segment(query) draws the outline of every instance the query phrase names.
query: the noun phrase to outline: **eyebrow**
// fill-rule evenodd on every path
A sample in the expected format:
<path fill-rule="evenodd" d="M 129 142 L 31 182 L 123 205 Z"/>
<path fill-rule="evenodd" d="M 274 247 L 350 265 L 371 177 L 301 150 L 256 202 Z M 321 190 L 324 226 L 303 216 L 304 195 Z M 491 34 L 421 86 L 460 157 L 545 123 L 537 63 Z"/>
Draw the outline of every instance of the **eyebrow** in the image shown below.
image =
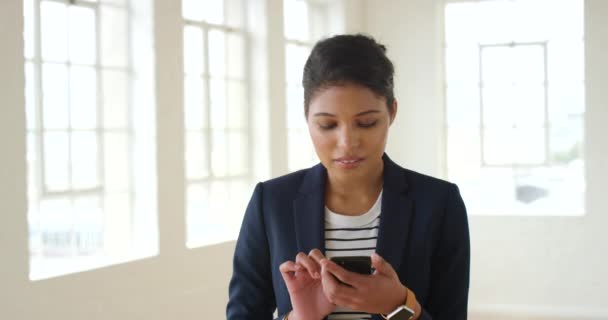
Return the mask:
<path fill-rule="evenodd" d="M 374 113 L 380 113 L 380 111 L 378 110 L 370 110 L 362 112 L 361 112 L 355 115 L 356 116 L 360 116 L 369 114 Z M 315 117 L 320 116 L 324 116 L 335 117 L 335 115 L 330 113 L 324 112 L 320 112 L 314 114 Z"/>

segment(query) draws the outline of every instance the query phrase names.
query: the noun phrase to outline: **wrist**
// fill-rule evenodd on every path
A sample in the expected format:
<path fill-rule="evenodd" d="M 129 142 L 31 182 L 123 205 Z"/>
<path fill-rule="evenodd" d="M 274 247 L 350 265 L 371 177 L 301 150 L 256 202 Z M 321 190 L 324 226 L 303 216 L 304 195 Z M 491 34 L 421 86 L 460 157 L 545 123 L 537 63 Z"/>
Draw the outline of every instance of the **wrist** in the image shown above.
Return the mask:
<path fill-rule="evenodd" d="M 413 320 L 418 320 L 421 316 L 422 310 L 421 306 L 417 300 L 416 296 L 415 296 L 414 292 L 408 289 L 408 298 L 405 302 L 405 306 L 409 308 L 414 311 L 414 315 L 412 319 Z"/>
<path fill-rule="evenodd" d="M 406 305 L 406 304 L 408 297 L 408 290 L 406 286 L 402 285 L 401 286 L 399 292 L 399 293 L 394 295 L 395 298 L 390 305 L 387 310 L 383 310 L 385 311 L 380 314 L 388 315 L 389 314 L 401 306 Z"/>

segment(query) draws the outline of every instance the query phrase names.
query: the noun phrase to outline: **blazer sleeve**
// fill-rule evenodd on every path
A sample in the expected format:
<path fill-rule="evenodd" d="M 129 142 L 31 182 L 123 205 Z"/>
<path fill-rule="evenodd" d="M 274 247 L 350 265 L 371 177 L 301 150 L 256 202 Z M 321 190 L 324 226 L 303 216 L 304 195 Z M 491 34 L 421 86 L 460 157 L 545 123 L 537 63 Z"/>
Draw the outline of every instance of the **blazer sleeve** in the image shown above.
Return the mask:
<path fill-rule="evenodd" d="M 259 320 L 271 319 L 276 305 L 272 282 L 269 247 L 263 213 L 263 183 L 258 183 L 246 210 L 236 245 L 233 261 L 233 274 L 229 286 L 229 298 L 226 310 L 228 320 L 261 319 Z"/>
<path fill-rule="evenodd" d="M 446 208 L 439 232 L 439 240 L 432 258 L 431 273 L 431 289 L 420 319 L 425 320 L 467 320 L 467 314 L 470 268 L 470 240 L 467 214 L 465 206 L 457 186 L 451 183 Z"/>

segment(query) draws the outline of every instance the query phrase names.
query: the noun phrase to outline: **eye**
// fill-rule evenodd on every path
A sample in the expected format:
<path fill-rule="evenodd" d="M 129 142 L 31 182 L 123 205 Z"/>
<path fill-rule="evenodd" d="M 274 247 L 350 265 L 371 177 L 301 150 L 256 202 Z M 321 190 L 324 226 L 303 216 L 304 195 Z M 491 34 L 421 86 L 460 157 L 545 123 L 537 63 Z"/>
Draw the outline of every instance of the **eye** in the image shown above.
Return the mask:
<path fill-rule="evenodd" d="M 358 125 L 359 126 L 363 128 L 370 128 L 376 125 L 377 123 L 377 121 L 375 120 L 373 121 L 363 122 L 359 122 Z"/>
<path fill-rule="evenodd" d="M 336 124 L 334 123 L 318 123 L 318 126 L 323 130 L 328 130 L 332 129 L 336 127 Z"/>

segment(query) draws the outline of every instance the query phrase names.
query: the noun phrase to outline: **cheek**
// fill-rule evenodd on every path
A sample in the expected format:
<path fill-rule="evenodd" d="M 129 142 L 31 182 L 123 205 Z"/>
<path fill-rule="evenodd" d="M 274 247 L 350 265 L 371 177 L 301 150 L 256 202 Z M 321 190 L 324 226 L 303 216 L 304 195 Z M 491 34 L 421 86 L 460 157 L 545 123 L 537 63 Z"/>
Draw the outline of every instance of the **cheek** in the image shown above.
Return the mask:
<path fill-rule="evenodd" d="M 321 130 L 312 128 L 313 129 L 309 129 L 309 133 L 315 150 L 320 159 L 323 160 L 323 158 L 331 157 L 331 155 L 336 144 L 335 136 L 330 133 L 326 132 L 322 132 Z"/>

